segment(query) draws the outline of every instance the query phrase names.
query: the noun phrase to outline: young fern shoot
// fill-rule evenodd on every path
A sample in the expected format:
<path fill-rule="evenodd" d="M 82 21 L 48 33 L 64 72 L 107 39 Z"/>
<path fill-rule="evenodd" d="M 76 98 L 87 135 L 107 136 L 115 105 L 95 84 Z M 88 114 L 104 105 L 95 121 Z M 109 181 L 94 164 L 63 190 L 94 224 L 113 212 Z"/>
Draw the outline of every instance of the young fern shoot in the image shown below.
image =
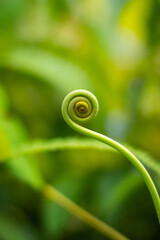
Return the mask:
<path fill-rule="evenodd" d="M 97 100 L 95 96 L 91 93 L 89 91 L 83 90 L 75 90 L 68 94 L 65 98 L 62 104 L 62 114 L 64 119 L 70 127 L 82 134 L 95 139 L 108 145 L 112 147 L 118 151 L 126 157 L 137 169 L 143 178 L 149 190 L 154 203 L 158 218 L 160 224 L 160 199 L 156 188 L 149 174 L 145 168 L 135 155 L 130 152 L 129 150 L 119 143 L 112 139 L 99 133 L 92 131 L 80 125 L 84 124 L 94 118 L 97 114 L 99 109 L 99 105 Z"/>

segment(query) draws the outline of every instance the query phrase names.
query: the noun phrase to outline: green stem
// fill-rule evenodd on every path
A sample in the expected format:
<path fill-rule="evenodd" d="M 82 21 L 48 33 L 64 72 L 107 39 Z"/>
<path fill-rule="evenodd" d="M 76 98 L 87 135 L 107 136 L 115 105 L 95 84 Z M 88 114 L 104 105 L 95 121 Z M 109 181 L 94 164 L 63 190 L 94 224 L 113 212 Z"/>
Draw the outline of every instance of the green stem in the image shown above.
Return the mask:
<path fill-rule="evenodd" d="M 54 188 L 49 185 L 45 185 L 42 190 L 43 195 L 52 201 L 56 202 L 56 203 L 69 212 L 73 215 L 81 220 L 91 227 L 96 229 L 103 234 L 113 240 L 129 240 L 129 239 L 111 227 L 98 219 L 92 215 L 82 208 L 77 205 Z"/>
<path fill-rule="evenodd" d="M 87 116 L 87 121 L 94 117 L 95 117 L 96 113 L 95 114 L 96 110 L 98 113 L 98 103 L 94 95 L 87 91 L 83 90 L 78 90 L 72 92 L 66 96 L 63 102 L 62 107 L 62 113 L 65 120 L 69 126 L 80 133 L 104 143 L 110 146 L 118 151 L 126 157 L 137 169 L 142 176 L 149 190 L 153 200 L 159 221 L 160 224 L 160 199 L 156 188 L 149 174 L 145 168 L 137 158 L 134 154 L 132 154 L 129 150 L 119 143 L 112 139 L 99 133 L 93 131 L 85 128 L 79 125 L 79 123 L 85 123 L 86 113 L 88 111 L 90 115 Z M 76 109 L 77 103 L 76 105 L 76 101 L 81 102 L 81 109 L 79 105 L 78 104 L 78 109 Z M 88 108 L 85 109 L 86 103 L 90 102 Z M 83 103 L 85 99 L 86 97 L 86 101 L 84 105 Z M 79 112 L 78 116 L 76 113 L 79 111 Z M 92 117 L 92 111 L 94 112 Z M 85 115 L 82 115 L 84 111 Z"/>

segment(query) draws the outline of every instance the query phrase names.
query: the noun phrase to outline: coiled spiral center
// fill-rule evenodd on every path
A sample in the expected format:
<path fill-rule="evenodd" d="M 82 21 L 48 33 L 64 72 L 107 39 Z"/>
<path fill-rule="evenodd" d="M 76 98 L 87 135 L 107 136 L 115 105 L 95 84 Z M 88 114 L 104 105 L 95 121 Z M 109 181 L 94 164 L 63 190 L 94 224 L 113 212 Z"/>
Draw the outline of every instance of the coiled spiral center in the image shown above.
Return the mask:
<path fill-rule="evenodd" d="M 80 101 L 76 103 L 74 107 L 75 108 L 75 112 L 78 114 L 83 114 L 83 115 L 88 112 L 88 106 L 85 102 L 81 101 Z"/>
<path fill-rule="evenodd" d="M 91 93 L 87 91 L 83 90 L 77 90 L 68 94 L 65 98 L 62 105 L 62 112 L 65 119 L 66 120 L 67 120 L 66 117 L 68 118 L 68 117 L 73 121 L 77 123 L 81 124 L 85 123 L 89 121 L 95 117 L 97 113 L 99 108 L 98 106 L 98 102 L 94 95 Z M 67 117 L 66 115 L 67 112 Z"/>
<path fill-rule="evenodd" d="M 89 116 L 92 112 L 93 106 L 92 108 L 92 103 L 85 97 L 84 97 L 80 96 L 82 97 L 77 97 L 71 100 L 70 104 L 72 104 L 73 101 L 74 105 L 74 111 L 76 116 L 80 118 L 85 118 Z M 71 106 L 72 108 L 72 105 Z"/>

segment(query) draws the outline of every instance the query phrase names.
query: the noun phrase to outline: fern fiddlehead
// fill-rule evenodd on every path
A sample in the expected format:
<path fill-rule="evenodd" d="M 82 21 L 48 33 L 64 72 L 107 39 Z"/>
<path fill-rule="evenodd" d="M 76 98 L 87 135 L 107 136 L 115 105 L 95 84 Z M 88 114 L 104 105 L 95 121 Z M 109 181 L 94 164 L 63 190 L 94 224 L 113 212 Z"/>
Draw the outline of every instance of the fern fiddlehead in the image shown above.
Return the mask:
<path fill-rule="evenodd" d="M 97 114 L 99 109 L 99 105 L 97 100 L 95 96 L 91 93 L 85 90 L 75 90 L 67 95 L 64 100 L 62 104 L 62 114 L 64 119 L 70 127 L 82 134 L 95 139 L 108 145 L 112 147 L 118 151 L 126 157 L 137 169 L 143 178 L 149 190 L 154 203 L 158 218 L 160 224 L 160 199 L 158 193 L 154 184 L 149 174 L 145 168 L 141 163 L 136 156 L 132 154 L 129 150 L 119 143 L 112 139 L 108 137 L 88 129 L 78 124 L 83 124 L 89 121 L 94 118 Z"/>

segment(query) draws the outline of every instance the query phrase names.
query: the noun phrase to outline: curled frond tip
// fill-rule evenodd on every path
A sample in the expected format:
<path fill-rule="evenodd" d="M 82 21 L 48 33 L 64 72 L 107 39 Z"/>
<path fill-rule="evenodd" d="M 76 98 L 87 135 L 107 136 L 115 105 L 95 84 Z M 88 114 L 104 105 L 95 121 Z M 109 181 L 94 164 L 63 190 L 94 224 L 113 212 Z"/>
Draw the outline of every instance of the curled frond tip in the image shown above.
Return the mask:
<path fill-rule="evenodd" d="M 99 105 L 97 100 L 95 96 L 91 93 L 89 91 L 83 90 L 75 90 L 68 94 L 63 101 L 62 106 L 62 112 L 63 116 L 66 121 L 69 119 L 76 123 L 81 124 L 86 123 L 92 119 L 97 115 L 99 109 Z"/>

